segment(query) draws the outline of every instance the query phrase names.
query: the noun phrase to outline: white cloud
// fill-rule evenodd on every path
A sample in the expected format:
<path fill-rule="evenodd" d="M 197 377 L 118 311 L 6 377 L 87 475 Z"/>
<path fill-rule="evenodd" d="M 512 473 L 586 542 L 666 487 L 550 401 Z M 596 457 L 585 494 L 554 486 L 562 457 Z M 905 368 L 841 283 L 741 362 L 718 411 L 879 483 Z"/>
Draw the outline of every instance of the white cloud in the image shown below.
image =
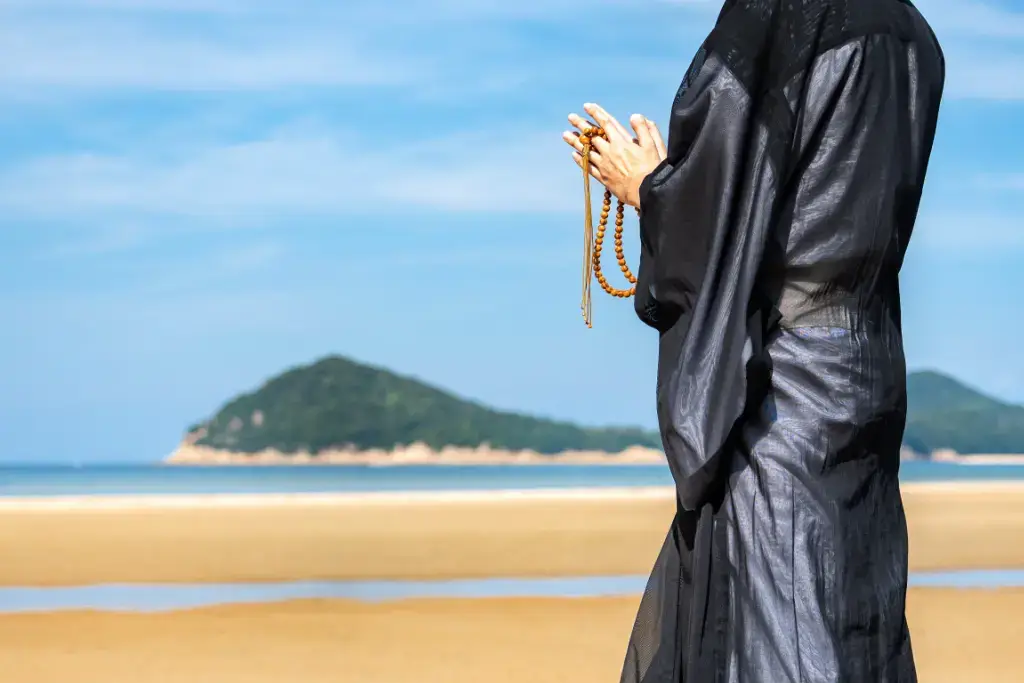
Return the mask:
<path fill-rule="evenodd" d="M 244 9 L 244 3 L 231 0 L 0 0 L 0 10 L 25 12 L 29 11 L 38 12 L 42 11 L 65 10 L 164 11 L 186 12 L 198 10 L 205 11 L 221 11 L 225 8 Z"/>
<path fill-rule="evenodd" d="M 1010 173 L 1008 174 L 988 174 L 980 176 L 977 180 L 979 185 L 983 188 L 997 190 L 1011 190 L 1013 191 L 1024 190 L 1024 173 Z"/>
<path fill-rule="evenodd" d="M 1024 13 L 989 2 L 980 2 L 976 0 L 920 0 L 918 6 L 935 31 L 946 57 L 947 75 L 945 96 L 958 99 L 1005 101 L 1024 101 Z"/>
<path fill-rule="evenodd" d="M 79 91 L 128 88 L 147 91 L 268 90 L 286 87 L 336 87 L 407 83 L 427 77 L 428 61 L 403 59 L 366 48 L 340 31 L 334 33 L 312 26 L 299 29 L 265 26 L 229 29 L 217 36 L 197 30 L 172 32 L 146 22 L 118 21 L 94 21 L 26 20 L 0 27 L 0 44 L 4 45 L 5 58 L 0 70 L 0 88 L 7 90 L 64 88 Z"/>
<path fill-rule="evenodd" d="M 290 88 L 400 85 L 411 90 L 432 92 L 479 89 L 486 92 L 524 86 L 549 72 L 547 63 L 578 52 L 559 42 L 549 46 L 556 52 L 547 55 L 516 32 L 518 19 L 564 28 L 579 21 L 580 6 L 572 0 L 397 0 L 387 3 L 310 1 L 290 3 L 230 0 L 81 0 L 0 0 L 0 42 L 4 47 L 4 59 L 0 67 L 0 92 L 24 99 L 37 90 L 82 93 L 129 89 L 140 91 L 266 91 Z M 596 0 L 587 5 L 588 19 L 598 26 L 638 11 L 636 5 L 622 0 Z"/>
<path fill-rule="evenodd" d="M 261 269 L 277 260 L 281 254 L 282 250 L 279 244 L 270 242 L 257 242 L 259 243 L 248 244 L 225 251 L 219 254 L 214 265 L 217 270 L 225 270 L 231 272 L 246 272 Z"/>
<path fill-rule="evenodd" d="M 502 29 L 504 19 L 525 17 L 554 24 L 578 19 L 579 6 L 566 0 L 511 2 L 501 0 L 399 0 L 393 3 L 278 2 L 250 0 L 0 0 L 0 10 L 14 18 L 0 27 L 6 57 L 0 67 L 0 91 L 53 90 L 91 93 L 108 89 L 256 91 L 396 85 L 456 101 L 484 92 L 526 91 L 535 79 L 550 78 L 553 67 L 519 35 Z M 119 226 L 190 219 L 210 224 L 258 223 L 303 214 L 339 216 L 385 206 L 447 211 L 579 211 L 579 177 L 554 124 L 551 130 L 482 131 L 417 142 L 388 140 L 301 121 L 246 142 L 228 143 L 199 131 L 198 118 L 156 124 L 175 133 L 122 143 L 118 154 L 80 151 L 31 159 L 0 171 L 0 209 L 13 216 Z M 1000 51 L 1024 47 L 1024 14 L 966 0 L 922 0 L 922 6 L 947 48 L 950 97 L 1024 100 L 1024 50 L 1002 59 Z M 633 83 L 678 76 L 678 63 L 665 70 L 644 69 L 644 57 L 617 54 L 614 47 L 596 58 L 606 81 L 628 73 Z M 624 0 L 602 0 L 588 22 L 619 12 L 686 12 L 718 5 L 711 0 L 666 0 L 641 8 Z M 89 244 L 68 249 L 109 250 L 139 237 L 128 228 L 115 228 Z M 985 38 L 986 60 L 972 60 L 973 40 Z M 1010 239 L 996 221 L 994 240 Z M 178 19 L 166 21 L 167 13 L 203 15 Z M 949 242 L 941 227 L 929 239 Z M 475 60 L 478 48 L 496 60 Z"/>
<path fill-rule="evenodd" d="M 149 231 L 133 222 L 112 227 L 92 228 L 86 231 L 76 230 L 77 235 L 69 239 L 58 240 L 52 248 L 46 250 L 43 256 L 49 258 L 76 258 L 105 255 L 129 250 L 143 243 Z"/>
<path fill-rule="evenodd" d="M 933 27 L 941 41 L 946 36 L 968 36 L 984 38 L 1009 39 L 1024 38 L 1024 14 L 1012 11 L 993 4 L 971 0 L 920 0 L 917 4 L 921 12 Z"/>
<path fill-rule="evenodd" d="M 997 41 L 987 40 L 980 42 L 947 40 L 943 43 L 947 71 L 944 98 L 1013 102 L 1024 100 L 1024 39 L 1007 47 L 999 47 Z"/>
<path fill-rule="evenodd" d="M 460 211 L 546 211 L 577 210 L 580 176 L 556 130 L 549 133 L 509 132 L 498 141 L 492 133 L 465 134 L 417 143 L 392 142 L 390 148 L 370 149 L 351 135 L 282 132 L 259 141 L 188 150 L 171 160 L 79 154 L 38 159 L 0 175 L 0 207 L 12 214 L 42 218 L 59 218 L 150 215 L 202 218 L 218 221 L 260 221 L 285 215 L 306 214 L 338 215 L 375 209 L 380 205 Z"/>
<path fill-rule="evenodd" d="M 315 87 L 344 88 L 386 84 L 429 93 L 522 90 L 548 73 L 547 61 L 566 58 L 566 45 L 552 44 L 549 56 L 516 33 L 516 19 L 562 28 L 585 20 L 599 26 L 616 25 L 640 15 L 654 20 L 641 22 L 656 40 L 679 35 L 679 20 L 698 18 L 709 25 L 718 0 L 668 0 L 642 5 L 624 0 L 597 0 L 586 5 L 587 17 L 581 20 L 579 3 L 567 0 L 394 0 L 388 3 L 311 1 L 287 3 L 261 0 L 0 0 L 0 42 L 6 51 L 0 70 L 0 92 L 23 99 L 38 89 L 79 93 L 115 89 L 146 91 L 261 91 Z M 934 26 L 950 58 L 949 95 L 975 99 L 1024 99 L 1024 13 L 973 0 L 921 0 L 921 9 Z M 624 46 L 606 45 L 602 50 L 612 64 L 630 58 Z M 612 79 L 633 77 L 635 68 L 614 66 L 602 75 Z"/>
<path fill-rule="evenodd" d="M 239 241 L 233 245 L 209 251 L 201 251 L 180 259 L 163 259 L 155 269 L 151 265 L 139 270 L 136 281 L 138 290 L 155 295 L 171 294 L 189 291 L 217 291 L 217 286 L 249 277 L 245 284 L 251 285 L 251 276 L 261 274 L 280 261 L 285 251 L 278 242 L 262 241 Z"/>
<path fill-rule="evenodd" d="M 982 252 L 989 253 L 998 249 L 1014 249 L 1024 247 L 1024 231 L 1021 220 L 1010 214 L 993 211 L 973 211 L 960 210 L 931 210 L 919 216 L 916 222 L 912 239 L 912 249 L 923 248 L 954 251 L 958 253 Z"/>
<path fill-rule="evenodd" d="M 951 66 L 948 71 L 945 96 L 958 99 L 983 100 L 997 102 L 1019 102 L 1024 100 L 1024 57 L 1019 58 L 1006 56 L 998 61 L 978 68 L 956 65 Z"/>

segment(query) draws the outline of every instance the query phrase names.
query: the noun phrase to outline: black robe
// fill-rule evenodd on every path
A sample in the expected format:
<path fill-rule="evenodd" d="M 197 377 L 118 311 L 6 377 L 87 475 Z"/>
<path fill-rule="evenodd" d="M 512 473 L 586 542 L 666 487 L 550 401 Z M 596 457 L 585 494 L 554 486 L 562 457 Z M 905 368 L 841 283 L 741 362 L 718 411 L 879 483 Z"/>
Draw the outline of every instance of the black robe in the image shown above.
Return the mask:
<path fill-rule="evenodd" d="M 668 132 L 668 157 L 641 185 L 641 259 L 635 308 L 642 321 L 660 331 L 657 406 L 662 439 L 678 492 L 677 514 L 649 580 L 627 651 L 622 683 L 906 683 L 917 680 L 905 615 L 908 534 L 898 484 L 899 455 L 906 416 L 905 366 L 901 333 L 898 275 L 916 216 L 935 129 L 945 70 L 941 49 L 927 23 L 910 3 L 897 0 L 729 0 L 693 62 L 674 102 Z"/>

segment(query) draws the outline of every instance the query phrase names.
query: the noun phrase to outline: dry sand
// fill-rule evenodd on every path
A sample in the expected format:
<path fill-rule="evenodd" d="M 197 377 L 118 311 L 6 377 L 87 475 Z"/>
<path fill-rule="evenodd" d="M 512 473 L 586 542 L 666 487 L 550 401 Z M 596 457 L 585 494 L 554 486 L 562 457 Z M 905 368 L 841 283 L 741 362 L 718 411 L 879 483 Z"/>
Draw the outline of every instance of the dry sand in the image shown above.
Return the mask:
<path fill-rule="evenodd" d="M 0 672 L 11 683 L 321 683 L 560 683 L 568 681 L 615 683 L 638 598 L 576 599 L 417 600 L 378 604 L 337 601 L 315 601 L 246 606 L 229 606 L 162 614 L 68 613 L 35 615 L 0 615 Z M 908 609 L 921 683 L 1008 683 L 1022 681 L 1024 590 L 994 592 L 912 589 Z"/>
<path fill-rule="evenodd" d="M 343 496 L 71 500 L 40 503 L 5 501 L 0 507 L 0 585 L 52 585 L 109 582 L 209 582 L 261 580 L 642 574 L 648 572 L 674 509 L 670 491 L 625 492 L 578 491 L 573 493 Z M 376 604 L 343 601 L 305 601 L 152 614 L 77 612 L 0 615 L 0 680 L 15 683 L 406 683 L 615 682 L 638 598 L 560 599 L 415 600 Z M 1024 590 L 972 591 L 913 589 L 908 611 L 922 683 L 999 683 L 1024 680 Z M 903 492 L 910 526 L 913 569 L 1024 568 L 1024 488 L 1015 485 L 908 485 Z"/>
<path fill-rule="evenodd" d="M 414 464 L 464 465 L 469 464 L 491 465 L 496 464 L 658 464 L 666 462 L 664 453 L 660 450 L 639 446 L 632 446 L 618 453 L 603 451 L 567 451 L 556 454 L 544 454 L 530 450 L 511 451 L 491 448 L 488 444 L 477 447 L 462 447 L 448 446 L 436 451 L 422 442 L 385 450 L 327 450 L 316 453 L 286 453 L 272 449 L 251 453 L 235 452 L 196 445 L 193 441 L 205 435 L 204 430 L 189 436 L 164 462 L 168 464 L 203 465 L 262 465 L 371 464 L 379 466 Z"/>
<path fill-rule="evenodd" d="M 424 579 L 461 577 L 644 574 L 649 571 L 674 511 L 671 494 L 639 496 L 592 491 L 562 494 L 427 496 L 249 498 L 247 504 L 223 505 L 229 498 L 187 499 L 177 506 L 109 505 L 117 501 L 75 501 L 50 509 L 8 503 L 0 507 L 0 585 L 68 585 L 107 582 L 211 582 L 378 578 Z M 1024 487 L 1005 485 L 906 485 L 903 495 L 910 528 L 912 570 L 1024 567 Z"/>

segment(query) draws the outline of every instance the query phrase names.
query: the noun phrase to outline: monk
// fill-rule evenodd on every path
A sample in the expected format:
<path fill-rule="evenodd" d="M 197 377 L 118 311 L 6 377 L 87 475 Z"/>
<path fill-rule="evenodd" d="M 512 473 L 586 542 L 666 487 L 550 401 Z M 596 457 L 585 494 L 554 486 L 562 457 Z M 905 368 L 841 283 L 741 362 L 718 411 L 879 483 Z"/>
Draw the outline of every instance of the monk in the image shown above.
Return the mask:
<path fill-rule="evenodd" d="M 945 75 L 944 55 L 926 20 L 908 0 L 728 0 L 690 66 L 672 106 L 666 147 L 656 126 L 642 115 L 630 118 L 631 131 L 594 103 L 583 108 L 610 138 L 594 140 L 590 173 L 617 197 L 640 210 L 641 253 L 635 302 L 638 317 L 660 335 L 656 396 L 661 437 L 677 489 L 677 512 L 646 588 L 625 658 L 622 683 L 911 683 L 917 680 L 905 612 L 908 540 L 898 480 L 900 449 L 906 418 L 906 373 L 901 327 L 899 274 L 917 214 L 935 130 Z M 580 163 L 580 133 L 591 125 L 575 113 L 564 136 Z"/>

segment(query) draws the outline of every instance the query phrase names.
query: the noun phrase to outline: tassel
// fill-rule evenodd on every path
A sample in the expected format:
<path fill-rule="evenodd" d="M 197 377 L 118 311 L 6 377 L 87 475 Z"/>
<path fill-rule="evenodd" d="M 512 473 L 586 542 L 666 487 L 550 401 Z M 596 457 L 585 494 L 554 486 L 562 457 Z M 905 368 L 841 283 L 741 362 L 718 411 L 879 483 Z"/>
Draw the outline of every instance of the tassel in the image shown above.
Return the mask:
<path fill-rule="evenodd" d="M 607 222 L 611 206 L 611 192 L 605 189 L 602 213 L 595 237 L 590 190 L 590 156 L 593 138 L 597 137 L 608 138 L 601 127 L 589 127 L 579 135 L 582 146 L 582 162 L 585 206 L 584 217 L 584 243 L 581 311 L 587 327 L 592 329 L 592 280 L 596 279 L 607 293 L 618 298 L 627 298 L 634 295 L 637 280 L 626 264 L 622 246 L 624 211 L 624 202 L 618 201 L 616 215 L 615 244 L 614 249 L 620 269 L 627 280 L 632 286 L 628 289 L 617 289 L 610 285 L 601 270 L 600 259 Z"/>
<path fill-rule="evenodd" d="M 582 137 L 583 150 L 582 161 L 585 206 L 584 217 L 584 245 L 582 294 L 581 309 L 584 320 L 588 328 L 592 328 L 592 296 L 591 285 L 593 277 L 593 231 L 592 208 L 590 189 L 590 153 L 592 145 L 592 135 L 597 134 L 600 129 L 589 129 Z"/>

